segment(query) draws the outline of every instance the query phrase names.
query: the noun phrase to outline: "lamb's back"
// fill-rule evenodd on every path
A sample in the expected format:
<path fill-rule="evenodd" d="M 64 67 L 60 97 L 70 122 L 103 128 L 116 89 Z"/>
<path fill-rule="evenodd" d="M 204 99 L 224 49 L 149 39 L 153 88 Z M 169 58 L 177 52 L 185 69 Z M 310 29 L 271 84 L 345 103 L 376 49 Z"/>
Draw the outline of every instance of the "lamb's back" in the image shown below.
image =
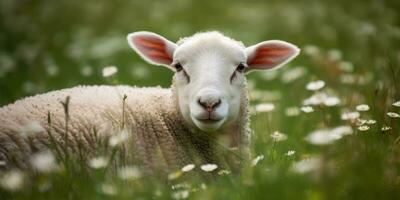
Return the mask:
<path fill-rule="evenodd" d="M 59 90 L 24 98 L 13 103 L 0 108 L 0 122 L 2 129 L 7 128 L 13 131 L 18 131 L 20 127 L 33 121 L 37 121 L 43 124 L 47 123 L 49 114 L 54 123 L 65 119 L 65 111 L 62 102 L 66 103 L 66 97 L 70 98 L 68 112 L 71 120 L 79 119 L 93 123 L 104 120 L 111 120 L 110 117 L 120 114 L 119 118 L 122 118 L 123 100 L 124 95 L 126 95 L 125 108 L 134 109 L 143 108 L 143 112 L 155 108 L 160 109 L 159 104 L 168 105 L 171 93 L 169 89 L 155 88 L 138 88 L 126 86 L 79 86 L 72 88 Z"/>
<path fill-rule="evenodd" d="M 12 159 L 17 161 L 16 165 L 22 167 L 26 166 L 27 159 L 32 153 L 48 148 L 49 140 L 49 130 L 56 140 L 61 143 L 65 143 L 66 121 L 65 105 L 67 97 L 69 97 L 68 110 L 68 134 L 70 142 L 72 148 L 76 147 L 76 141 L 84 142 L 84 147 L 96 149 L 93 137 L 94 132 L 99 135 L 118 133 L 124 125 L 131 128 L 137 128 L 135 123 L 143 123 L 143 121 L 150 119 L 154 116 L 171 116 L 165 112 L 170 112 L 171 108 L 171 93 L 170 89 L 163 89 L 159 87 L 153 88 L 138 88 L 126 86 L 80 86 L 72 88 L 59 90 L 24 98 L 13 103 L 0 108 L 0 160 L 8 160 Z"/>

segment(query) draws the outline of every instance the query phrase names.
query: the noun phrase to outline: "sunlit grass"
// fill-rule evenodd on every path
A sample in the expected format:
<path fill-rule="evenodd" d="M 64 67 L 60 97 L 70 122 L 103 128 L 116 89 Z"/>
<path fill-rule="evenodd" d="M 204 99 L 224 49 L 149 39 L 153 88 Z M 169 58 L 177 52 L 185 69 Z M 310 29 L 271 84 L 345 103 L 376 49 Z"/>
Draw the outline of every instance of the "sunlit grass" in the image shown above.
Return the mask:
<path fill-rule="evenodd" d="M 34 167 L 32 171 L 12 170 L 1 175 L 1 196 L 18 199 L 31 198 L 54 198 L 58 197 L 69 198 L 130 198 L 201 199 L 216 198 L 214 199 L 275 198 L 319 199 L 336 198 L 380 197 L 391 198 L 399 195 L 399 136 L 397 132 L 399 121 L 399 102 L 387 96 L 385 107 L 381 107 L 377 99 L 369 104 L 365 103 L 369 97 L 355 90 L 349 94 L 346 87 L 340 87 L 341 79 L 328 82 L 321 80 L 307 82 L 314 74 L 304 73 L 293 82 L 279 84 L 300 84 L 299 90 L 291 91 L 297 98 L 294 105 L 287 105 L 281 100 L 268 99 L 270 94 L 262 89 L 256 89 L 257 95 L 252 98 L 252 160 L 243 160 L 244 164 L 241 175 L 236 175 L 212 163 L 199 166 L 188 164 L 178 171 L 158 176 L 148 176 L 138 164 L 128 165 L 129 161 L 125 160 L 123 142 L 128 136 L 123 132 L 114 134 L 111 138 L 99 139 L 98 150 L 95 156 L 81 156 L 82 153 L 72 154 L 65 147 L 55 144 L 51 152 L 45 152 L 34 155 L 31 161 Z M 66 132 L 68 132 L 68 98 L 62 102 L 65 110 Z M 26 132 L 42 128 L 33 123 L 27 125 Z M 280 73 L 273 79 L 279 81 L 280 76 L 285 76 L 285 71 Z"/>

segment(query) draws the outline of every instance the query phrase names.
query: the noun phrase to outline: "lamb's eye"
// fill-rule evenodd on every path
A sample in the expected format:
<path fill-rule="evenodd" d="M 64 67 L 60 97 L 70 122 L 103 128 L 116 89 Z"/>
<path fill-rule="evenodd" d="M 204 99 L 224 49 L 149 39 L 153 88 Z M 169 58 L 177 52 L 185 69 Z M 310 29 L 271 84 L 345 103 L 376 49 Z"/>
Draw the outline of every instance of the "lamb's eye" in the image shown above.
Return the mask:
<path fill-rule="evenodd" d="M 181 64 L 179 63 L 175 63 L 177 64 L 173 64 L 174 69 L 175 67 L 176 72 L 178 72 L 182 71 L 184 73 L 181 73 L 186 79 L 188 83 L 190 82 L 190 78 L 189 76 L 183 68 Z"/>
<path fill-rule="evenodd" d="M 176 63 L 174 66 L 177 72 L 181 71 L 182 69 L 183 71 L 183 68 L 181 64 L 180 63 Z"/>
<path fill-rule="evenodd" d="M 241 63 L 237 66 L 236 71 L 237 71 L 241 73 L 243 73 L 244 72 L 246 67 L 244 63 Z"/>

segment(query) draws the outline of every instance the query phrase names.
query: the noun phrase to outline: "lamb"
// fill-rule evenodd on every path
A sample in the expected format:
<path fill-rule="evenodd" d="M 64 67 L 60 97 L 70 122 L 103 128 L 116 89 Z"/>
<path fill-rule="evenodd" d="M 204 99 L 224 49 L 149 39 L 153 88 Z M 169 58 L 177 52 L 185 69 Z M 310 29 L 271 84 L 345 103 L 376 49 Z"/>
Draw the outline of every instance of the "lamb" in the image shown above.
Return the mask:
<path fill-rule="evenodd" d="M 96 142 L 98 138 L 112 137 L 118 134 L 125 134 L 124 143 L 128 149 L 127 154 L 132 156 L 137 163 L 150 170 L 157 170 L 161 166 L 169 172 L 190 163 L 214 163 L 220 166 L 235 166 L 249 155 L 249 145 L 250 137 L 247 90 L 245 74 L 252 71 L 276 69 L 296 57 L 300 50 L 295 46 L 287 42 L 275 40 L 265 41 L 246 48 L 242 43 L 234 40 L 218 32 L 201 32 L 174 43 L 155 33 L 141 31 L 129 34 L 127 38 L 129 45 L 145 60 L 151 64 L 166 67 L 174 71 L 171 88 L 139 88 L 127 86 L 82 86 L 50 92 L 26 98 L 0 108 L 0 161 L 7 167 L 30 168 L 29 159 L 33 154 L 52 147 L 52 143 L 66 145 L 67 151 L 76 152 L 79 146 L 88 152 L 87 156 L 94 156 L 97 149 Z M 229 159 L 229 153 L 234 153 L 236 159 Z"/>

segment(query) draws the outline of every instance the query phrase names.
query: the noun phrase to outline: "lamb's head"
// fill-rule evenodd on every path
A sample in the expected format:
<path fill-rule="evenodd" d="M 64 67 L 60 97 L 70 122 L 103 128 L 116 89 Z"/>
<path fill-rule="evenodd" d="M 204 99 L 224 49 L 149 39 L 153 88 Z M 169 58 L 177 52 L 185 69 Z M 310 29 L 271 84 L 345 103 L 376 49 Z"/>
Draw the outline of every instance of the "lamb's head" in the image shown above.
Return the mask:
<path fill-rule="evenodd" d="M 208 132 L 212 132 L 220 130 L 237 120 L 240 114 L 241 98 L 245 81 L 245 74 L 254 70 L 267 70 L 279 67 L 291 60 L 298 55 L 299 49 L 295 46 L 286 42 L 274 40 L 266 41 L 257 44 L 246 48 L 242 43 L 229 38 L 218 32 L 209 32 L 199 33 L 187 38 L 182 39 L 176 43 L 170 41 L 159 35 L 149 32 L 136 32 L 128 35 L 128 42 L 133 49 L 144 59 L 152 64 L 166 66 L 175 72 L 174 81 L 178 97 L 178 101 L 180 112 L 187 123 L 193 127 Z"/>

